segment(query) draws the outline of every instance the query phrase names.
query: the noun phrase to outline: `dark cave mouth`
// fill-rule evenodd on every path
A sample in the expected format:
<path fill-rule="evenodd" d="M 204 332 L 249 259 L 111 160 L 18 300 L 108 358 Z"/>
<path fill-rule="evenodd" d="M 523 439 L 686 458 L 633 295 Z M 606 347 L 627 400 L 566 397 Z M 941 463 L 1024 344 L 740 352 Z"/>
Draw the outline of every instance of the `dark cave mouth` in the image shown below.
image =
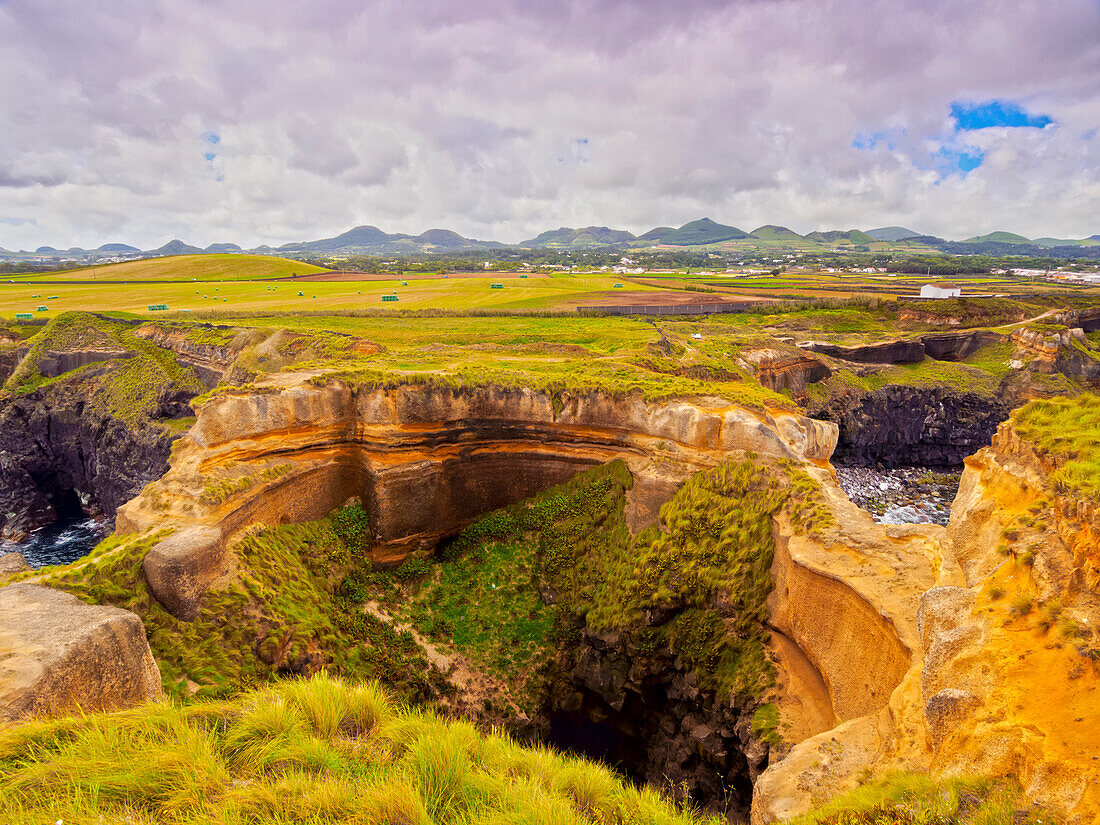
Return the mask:
<path fill-rule="evenodd" d="M 610 768 L 625 781 L 639 788 L 649 786 L 669 795 L 678 801 L 732 817 L 737 821 L 747 818 L 751 803 L 753 788 L 747 764 L 736 739 L 727 739 L 725 744 L 733 758 L 724 768 L 705 764 L 691 749 L 675 758 L 673 752 L 688 745 L 684 737 L 678 743 L 658 734 L 661 729 L 679 728 L 683 720 L 675 717 L 663 722 L 650 710 L 639 709 L 616 711 L 604 707 L 608 714 L 601 712 L 586 716 L 586 708 L 579 711 L 551 710 L 545 716 L 546 723 L 541 743 L 571 755 L 582 757 Z"/>
<path fill-rule="evenodd" d="M 594 720 L 577 711 L 555 711 L 548 714 L 546 731 L 542 742 L 558 750 L 594 761 L 609 767 L 629 782 L 639 786 L 645 784 L 645 745 L 640 740 L 624 732 L 609 722 Z"/>

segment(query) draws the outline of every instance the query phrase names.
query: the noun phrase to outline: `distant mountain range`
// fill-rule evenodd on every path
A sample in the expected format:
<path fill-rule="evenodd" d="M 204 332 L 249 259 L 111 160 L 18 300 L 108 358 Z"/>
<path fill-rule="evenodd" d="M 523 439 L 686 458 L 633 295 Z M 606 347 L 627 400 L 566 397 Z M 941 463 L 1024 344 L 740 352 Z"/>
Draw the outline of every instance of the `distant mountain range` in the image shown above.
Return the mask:
<path fill-rule="evenodd" d="M 1100 247 L 1100 233 L 1083 239 L 1029 238 L 1015 233 L 998 231 L 956 242 L 924 234 L 897 225 L 873 229 L 821 230 L 802 235 L 782 225 L 764 225 L 749 232 L 705 217 L 677 227 L 657 227 L 639 235 L 605 226 L 565 227 L 546 231 L 515 245 L 467 238 L 449 229 L 431 229 L 418 235 L 392 234 L 370 225 L 358 226 L 334 237 L 285 244 L 275 248 L 266 245 L 246 250 L 234 243 L 216 243 L 200 249 L 175 238 L 159 248 L 143 251 L 125 243 L 106 243 L 95 249 L 40 247 L 34 251 L 11 252 L 0 247 L 0 259 L 55 258 L 87 261 L 192 254 L 248 252 L 297 256 L 312 255 L 443 253 L 514 248 L 571 250 L 603 247 L 640 248 L 656 245 L 670 247 L 699 247 L 735 241 L 812 248 L 814 244 L 832 248 L 872 247 L 876 244 L 903 244 L 913 248 L 934 247 L 953 252 L 981 252 L 1008 254 L 1048 250 L 1093 255 L 1092 247 Z"/>

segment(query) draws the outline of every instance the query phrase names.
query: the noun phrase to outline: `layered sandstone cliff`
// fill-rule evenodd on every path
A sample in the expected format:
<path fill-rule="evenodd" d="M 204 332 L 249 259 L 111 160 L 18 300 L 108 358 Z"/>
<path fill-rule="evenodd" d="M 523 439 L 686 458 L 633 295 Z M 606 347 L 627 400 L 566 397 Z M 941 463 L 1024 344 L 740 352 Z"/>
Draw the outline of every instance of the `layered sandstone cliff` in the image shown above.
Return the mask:
<path fill-rule="evenodd" d="M 773 822 L 809 810 L 815 798 L 826 798 L 856 784 L 862 776 L 897 769 L 926 770 L 936 774 L 979 774 L 1016 778 L 1032 803 L 1066 813 L 1069 823 L 1093 823 L 1100 814 L 1100 773 L 1095 743 L 1100 730 L 1100 669 L 1097 665 L 1100 569 L 1096 508 L 1079 498 L 1057 492 L 1049 482 L 1053 464 L 1041 456 L 1006 421 L 989 447 L 969 458 L 948 528 L 861 528 L 861 516 L 833 502 L 853 541 L 826 543 L 789 537 L 779 524 L 775 567 L 776 590 L 770 603 L 773 625 L 795 640 L 823 677 L 839 726 L 802 741 L 758 779 L 754 793 L 753 822 Z M 863 704 L 845 711 L 844 687 L 862 683 Z M 790 691 L 787 705 L 813 693 L 803 688 Z M 831 674 L 840 673 L 839 695 Z"/>
<path fill-rule="evenodd" d="M 636 480 L 627 513 L 632 528 L 654 522 L 658 508 L 687 476 L 736 452 L 750 451 L 800 462 L 826 462 L 836 443 L 836 427 L 792 414 L 749 411 L 719 399 L 649 403 L 638 397 L 615 398 L 600 394 L 551 394 L 528 389 L 489 387 L 462 389 L 414 385 L 357 391 L 338 381 L 313 384 L 305 374 L 275 376 L 257 391 L 225 394 L 204 404 L 190 433 L 175 445 L 168 474 L 118 511 L 117 530 L 130 533 L 168 525 L 194 538 L 196 529 L 213 530 L 217 540 L 202 540 L 204 563 L 188 582 L 214 580 L 225 564 L 220 555 L 235 533 L 255 522 L 282 523 L 320 518 L 353 496 L 366 502 L 374 532 L 372 561 L 395 565 L 411 553 L 427 552 L 481 513 L 518 501 L 569 478 L 580 469 L 618 457 L 626 460 Z"/>

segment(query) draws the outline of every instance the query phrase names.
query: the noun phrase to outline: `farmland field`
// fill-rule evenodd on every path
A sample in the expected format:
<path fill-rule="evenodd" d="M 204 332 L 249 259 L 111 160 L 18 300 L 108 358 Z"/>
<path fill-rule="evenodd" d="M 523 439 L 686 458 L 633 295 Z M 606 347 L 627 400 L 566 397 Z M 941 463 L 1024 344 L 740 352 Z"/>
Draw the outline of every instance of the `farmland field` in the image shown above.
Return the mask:
<path fill-rule="evenodd" d="M 315 265 L 273 256 L 230 254 L 202 254 L 153 258 L 85 267 L 78 269 L 47 272 L 37 276 L 18 275 L 19 280 L 33 277 L 37 280 L 50 281 L 82 280 L 95 281 L 167 280 L 241 280 L 288 277 L 295 274 L 303 275 L 327 271 Z"/>
<path fill-rule="evenodd" d="M 263 281 L 209 280 L 201 282 L 166 281 L 159 283 L 0 283 L 0 315 L 31 312 L 46 318 L 70 310 L 115 311 L 145 314 L 149 304 L 166 304 L 170 311 L 201 312 L 211 310 L 240 311 L 296 311 L 390 309 L 471 309 L 476 308 L 531 309 L 569 308 L 580 303 L 613 303 L 616 278 L 601 276 L 557 276 L 527 280 L 503 279 L 492 274 L 474 278 L 408 280 L 405 286 L 400 279 L 352 281 Z M 632 291 L 652 291 L 657 297 L 665 293 L 659 288 L 634 286 Z M 398 302 L 383 302 L 381 297 L 397 293 Z M 491 289 L 492 283 L 504 283 L 503 289 Z M 662 303 L 655 296 L 651 303 Z M 39 306 L 48 308 L 38 313 Z"/>

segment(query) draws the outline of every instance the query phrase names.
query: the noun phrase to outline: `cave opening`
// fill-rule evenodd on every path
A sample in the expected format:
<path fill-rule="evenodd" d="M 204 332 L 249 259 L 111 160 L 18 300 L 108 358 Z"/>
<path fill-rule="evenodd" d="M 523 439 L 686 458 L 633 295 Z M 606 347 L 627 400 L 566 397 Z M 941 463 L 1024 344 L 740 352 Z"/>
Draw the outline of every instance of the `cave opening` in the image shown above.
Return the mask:
<path fill-rule="evenodd" d="M 601 763 L 611 768 L 634 784 L 641 785 L 645 780 L 645 745 L 608 721 L 598 721 L 578 711 L 553 711 L 548 714 L 545 743 L 557 749 Z"/>
<path fill-rule="evenodd" d="M 736 736 L 728 729 L 719 734 L 719 711 L 706 722 L 702 720 L 709 713 L 705 702 L 690 707 L 669 697 L 669 683 L 654 684 L 640 694 L 628 694 L 620 711 L 607 703 L 601 696 L 573 682 L 572 701 L 562 691 L 556 691 L 544 711 L 541 742 L 559 750 L 603 764 L 637 787 L 649 786 L 705 810 L 726 815 L 737 822 L 747 818 L 752 798 L 753 786 L 748 761 Z"/>
<path fill-rule="evenodd" d="M 75 521 L 82 520 L 88 517 L 77 491 L 72 488 L 56 490 L 50 497 L 52 506 L 56 515 L 57 521 Z"/>

